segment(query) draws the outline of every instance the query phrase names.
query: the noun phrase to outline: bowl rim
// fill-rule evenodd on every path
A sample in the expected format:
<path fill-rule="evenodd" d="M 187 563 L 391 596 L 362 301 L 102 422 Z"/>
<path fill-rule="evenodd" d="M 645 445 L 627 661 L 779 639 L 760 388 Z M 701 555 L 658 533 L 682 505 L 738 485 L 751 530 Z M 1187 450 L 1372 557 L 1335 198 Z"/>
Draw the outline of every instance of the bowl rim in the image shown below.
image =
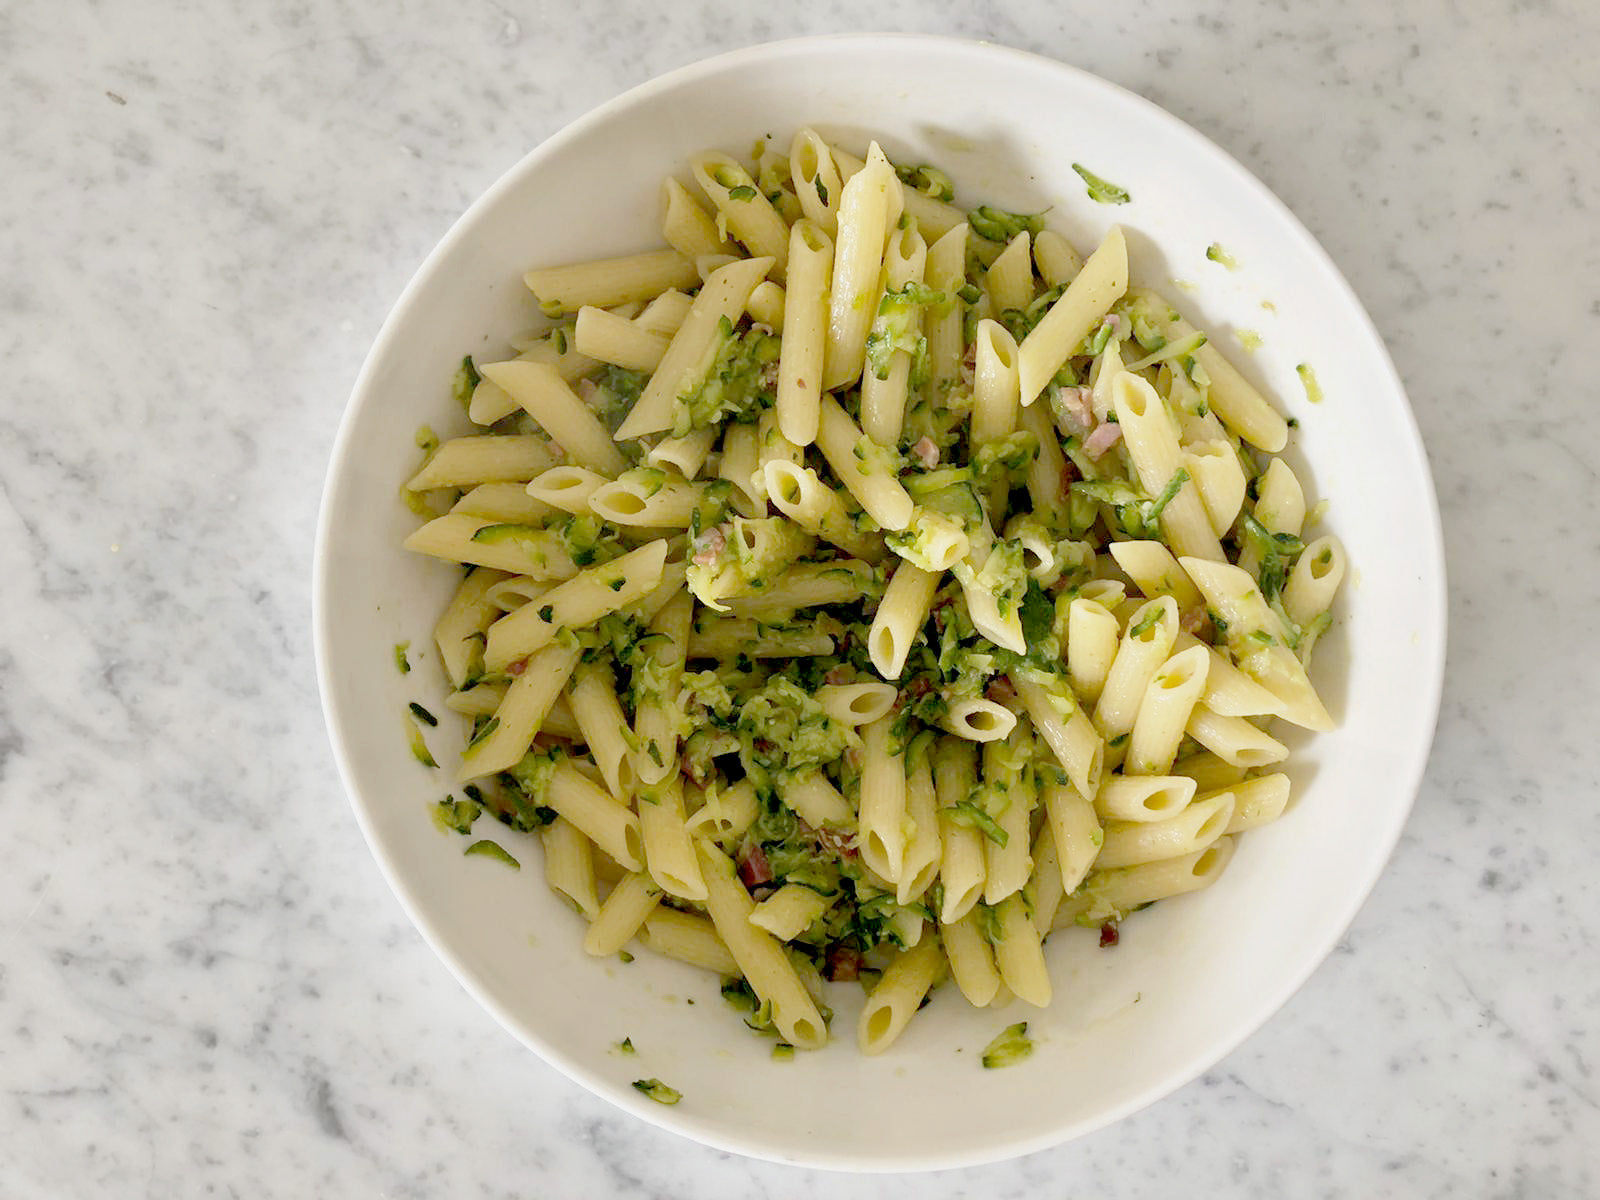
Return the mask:
<path fill-rule="evenodd" d="M 462 212 L 422 262 L 383 321 L 342 412 L 326 470 L 316 524 L 312 570 L 312 635 L 319 696 L 337 770 L 360 830 L 380 871 L 414 928 L 469 995 L 509 1033 L 548 1064 L 591 1093 L 658 1128 L 715 1149 L 789 1166 L 868 1173 L 944 1170 L 996 1163 L 1058 1146 L 1110 1125 L 1177 1092 L 1226 1057 L 1269 1022 L 1321 966 L 1347 932 L 1389 862 L 1422 783 L 1438 722 L 1446 660 L 1448 592 L 1442 525 L 1432 471 L 1409 396 L 1380 333 L 1358 296 L 1332 258 L 1283 200 L 1221 146 L 1153 101 L 1080 67 L 994 42 L 939 34 L 850 32 L 772 40 L 698 59 L 637 84 L 576 118 L 524 154 Z M 370 403 L 373 377 L 406 323 L 418 293 L 440 273 L 483 212 L 539 165 L 616 112 L 720 71 L 847 43 L 871 44 L 887 41 L 930 46 L 1011 61 L 1020 68 L 1069 76 L 1081 86 L 1104 90 L 1190 143 L 1277 217 L 1302 251 L 1325 270 L 1339 301 L 1355 312 L 1376 351 L 1384 383 L 1398 396 L 1406 449 L 1426 486 L 1417 528 L 1425 547 L 1421 585 L 1432 594 L 1432 619 L 1423 622 L 1425 671 L 1417 679 L 1426 736 L 1418 738 L 1396 779 L 1403 802 L 1393 806 L 1371 844 L 1382 849 L 1342 895 L 1331 934 L 1264 995 L 1257 1017 L 1238 1034 L 1205 1044 L 1141 1092 L 1088 1118 L 1039 1134 L 994 1138 L 979 1147 L 934 1154 L 858 1153 L 794 1150 L 687 1125 L 653 1102 L 626 1094 L 501 1005 L 453 951 L 445 935 L 381 845 L 352 765 L 347 717 L 332 704 L 335 649 L 330 641 L 330 613 L 338 603 L 330 594 L 329 544 L 358 413 Z"/>

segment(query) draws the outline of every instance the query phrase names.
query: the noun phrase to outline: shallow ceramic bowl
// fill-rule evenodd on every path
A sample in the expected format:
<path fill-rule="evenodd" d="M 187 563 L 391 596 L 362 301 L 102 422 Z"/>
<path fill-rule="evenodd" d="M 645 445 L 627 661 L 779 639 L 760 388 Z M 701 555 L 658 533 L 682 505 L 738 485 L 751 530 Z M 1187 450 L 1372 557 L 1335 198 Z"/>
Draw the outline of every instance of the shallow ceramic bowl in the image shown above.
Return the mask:
<path fill-rule="evenodd" d="M 403 907 L 469 992 L 528 1047 L 582 1085 L 642 1118 L 715 1147 L 782 1161 L 859 1171 L 950 1167 L 1016 1156 L 1091 1131 L 1164 1096 L 1207 1069 L 1267 1020 L 1330 951 L 1374 883 L 1403 825 L 1426 758 L 1439 700 L 1445 616 L 1440 528 L 1426 460 L 1402 387 L 1370 320 L 1326 254 L 1268 190 L 1206 139 L 1151 104 L 1077 69 L 993 46 L 925 37 L 855 36 L 776 43 L 718 57 L 641 86 L 581 119 L 529 154 L 465 214 L 417 273 L 384 326 L 346 411 L 330 469 L 316 549 L 315 632 L 322 692 L 333 745 L 361 827 Z M 458 745 L 429 633 L 460 572 L 399 549 L 415 521 L 396 495 L 418 458 L 412 435 L 425 422 L 446 436 L 467 431 L 447 387 L 463 353 L 494 357 L 538 316 L 520 277 L 525 268 L 658 245 L 658 181 L 708 145 L 741 154 L 764 133 L 782 144 L 806 122 L 860 153 L 872 136 L 899 162 L 933 161 L 950 173 L 962 202 L 1050 213 L 1049 222 L 1087 251 L 1114 221 L 1127 227 L 1135 280 L 1169 291 L 1300 424 L 1288 455 L 1348 548 L 1353 570 L 1314 673 L 1342 726 L 1329 736 L 1296 739 L 1294 806 L 1280 822 L 1243 837 L 1227 873 L 1209 890 L 1157 906 L 1127 923 L 1120 948 L 1100 951 L 1091 933 L 1058 933 L 1046 948 L 1057 1001 L 1049 1010 L 976 1011 L 946 987 L 883 1057 L 861 1058 L 853 1038 L 860 988 L 834 984 L 835 1041 L 824 1051 L 777 1063 L 718 998 L 718 980 L 643 951 L 631 965 L 584 956 L 579 919 L 543 885 L 535 840 L 488 825 L 526 869 L 466 857 L 429 819 L 446 777 L 420 768 L 407 751 L 402 714 L 417 699 L 447 719 L 432 739 L 442 761 Z M 1008 1070 L 982 1070 L 978 1051 L 1007 1023 L 1027 1019 L 1038 1048 Z M 1133 202 L 1114 207 L 1089 201 L 1074 161 L 1129 189 Z M 661 1077 L 684 1094 L 677 1107 L 660 1107 L 628 1086 L 641 1076 Z M 1310 404 L 1293 368 L 1313 363 L 1327 400 Z M 417 669 L 403 677 L 393 666 L 393 643 L 409 639 Z M 1212 241 L 1237 257 L 1236 272 L 1206 261 Z M 1258 330 L 1261 349 L 1245 354 L 1230 331 Z M 635 1059 L 611 1052 L 625 1035 L 639 1048 Z"/>

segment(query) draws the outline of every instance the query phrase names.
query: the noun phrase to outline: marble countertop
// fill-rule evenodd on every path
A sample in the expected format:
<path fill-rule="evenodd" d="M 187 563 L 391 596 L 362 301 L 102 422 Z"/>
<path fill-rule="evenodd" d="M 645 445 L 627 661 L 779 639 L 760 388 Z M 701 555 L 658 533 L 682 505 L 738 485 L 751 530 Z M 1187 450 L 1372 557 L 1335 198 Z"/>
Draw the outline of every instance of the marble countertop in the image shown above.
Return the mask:
<path fill-rule="evenodd" d="M 1600 758 L 1592 625 L 1600 595 L 1600 542 L 1591 516 L 1599 438 L 1600 218 L 1598 22 L 1585 0 L 1358 1 L 1334 19 L 1303 5 L 1156 0 L 1142 5 L 919 3 L 808 6 L 803 16 L 723 1 L 634 9 L 566 4 L 90 5 L 23 0 L 0 9 L 0 658 L 0 1192 L 10 1197 L 277 1195 L 731 1197 L 1537 1196 L 1544 1200 L 1600 1195 Z M 1082 1141 L 1003 1166 L 923 1177 L 853 1178 L 779 1168 L 708 1151 L 620 1115 L 523 1051 L 472 1003 L 411 929 L 367 853 L 340 789 L 318 711 L 309 640 L 311 529 L 340 407 L 390 304 L 455 215 L 533 144 L 625 87 L 709 53 L 766 39 L 846 28 L 916 29 L 990 38 L 1089 68 L 1160 103 L 1229 149 L 1280 194 L 1328 247 L 1384 331 L 1413 399 L 1438 476 L 1453 587 L 1446 699 L 1429 773 L 1395 859 L 1338 951 L 1277 1018 L 1202 1078 L 1153 1108 Z"/>

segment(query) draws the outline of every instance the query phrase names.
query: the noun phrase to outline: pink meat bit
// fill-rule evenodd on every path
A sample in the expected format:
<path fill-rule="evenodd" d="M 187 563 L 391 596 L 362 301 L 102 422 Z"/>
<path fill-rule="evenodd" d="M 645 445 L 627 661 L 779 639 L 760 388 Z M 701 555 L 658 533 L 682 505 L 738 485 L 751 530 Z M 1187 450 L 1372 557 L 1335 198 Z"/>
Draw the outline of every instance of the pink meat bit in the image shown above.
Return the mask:
<path fill-rule="evenodd" d="M 1061 472 L 1059 484 L 1059 496 L 1063 501 L 1069 498 L 1071 486 L 1076 479 L 1077 474 L 1074 466 L 1070 461 L 1066 461 Z"/>
<path fill-rule="evenodd" d="M 1070 423 L 1080 430 L 1090 430 L 1095 426 L 1095 419 L 1092 406 L 1092 390 L 1086 387 L 1076 386 L 1061 388 L 1059 395 L 1062 408 Z"/>
<path fill-rule="evenodd" d="M 1183 631 L 1192 635 L 1197 635 L 1209 625 L 1209 616 L 1203 607 L 1190 607 L 1180 612 L 1180 627 Z"/>
<path fill-rule="evenodd" d="M 1009 707 L 1015 704 L 1017 698 L 1017 694 L 1010 680 L 1004 676 L 998 676 L 991 680 L 985 690 L 985 697 L 995 703 Z"/>
<path fill-rule="evenodd" d="M 747 841 L 741 848 L 737 864 L 739 878 L 747 889 L 772 882 L 773 876 L 769 861 L 759 844 Z"/>
<path fill-rule="evenodd" d="M 923 436 L 912 447 L 912 452 L 926 469 L 933 469 L 938 465 L 940 454 L 937 444 L 928 436 Z"/>
<path fill-rule="evenodd" d="M 841 665 L 833 668 L 825 675 L 824 682 L 830 685 L 839 685 L 849 682 L 854 672 L 849 666 Z"/>
<path fill-rule="evenodd" d="M 1084 451 L 1093 460 L 1097 460 L 1121 440 L 1122 432 L 1120 425 L 1112 422 L 1106 422 L 1099 425 L 1084 441 Z"/>
<path fill-rule="evenodd" d="M 1101 949 L 1118 946 L 1120 938 L 1118 924 L 1114 921 L 1108 921 L 1101 925 L 1099 933 L 1099 945 Z"/>
<path fill-rule="evenodd" d="M 854 857 L 857 853 L 856 836 L 851 833 L 824 826 L 815 831 L 815 837 L 821 849 L 845 857 Z"/>
<path fill-rule="evenodd" d="M 836 946 L 828 952 L 825 966 L 824 977 L 831 982 L 849 982 L 858 980 L 863 958 L 861 951 L 848 947 Z"/>
<path fill-rule="evenodd" d="M 594 380 L 589 378 L 583 378 L 578 381 L 575 389 L 578 396 L 587 403 L 591 403 L 598 390 L 598 386 Z"/>
<path fill-rule="evenodd" d="M 1108 313 L 1101 323 L 1110 329 L 1112 336 L 1120 339 L 1125 338 L 1131 333 L 1131 327 L 1127 319 L 1120 314 Z"/>
<path fill-rule="evenodd" d="M 706 531 L 695 538 L 693 544 L 695 552 L 691 560 L 694 564 L 704 566 L 712 564 L 726 547 L 726 534 L 720 525 Z"/>

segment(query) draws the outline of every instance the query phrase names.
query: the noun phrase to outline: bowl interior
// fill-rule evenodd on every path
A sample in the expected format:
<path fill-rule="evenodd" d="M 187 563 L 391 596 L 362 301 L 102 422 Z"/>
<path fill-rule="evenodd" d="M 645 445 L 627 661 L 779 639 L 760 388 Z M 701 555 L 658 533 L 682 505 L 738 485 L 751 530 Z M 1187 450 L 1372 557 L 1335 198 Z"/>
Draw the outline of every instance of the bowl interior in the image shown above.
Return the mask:
<path fill-rule="evenodd" d="M 523 161 L 466 215 L 421 271 L 388 321 L 347 411 L 332 466 L 320 532 L 317 631 L 325 706 L 346 782 L 368 839 L 411 917 L 472 993 L 517 1036 L 575 1079 L 642 1117 L 722 1148 L 787 1161 L 863 1170 L 948 1166 L 1006 1157 L 1090 1130 L 1159 1097 L 1201 1072 L 1266 1020 L 1330 949 L 1377 877 L 1409 808 L 1435 719 L 1443 644 L 1443 573 L 1435 503 L 1419 439 L 1396 376 L 1364 312 L 1310 236 L 1257 182 L 1203 138 L 1144 101 L 1068 67 L 993 47 L 929 38 L 856 37 L 783 43 L 713 59 L 637 89 L 572 126 Z M 705 145 L 742 153 L 762 134 L 786 141 L 805 122 L 859 151 L 876 136 L 894 158 L 944 166 L 964 202 L 1038 211 L 1086 252 L 1114 221 L 1129 229 L 1135 280 L 1166 290 L 1301 424 L 1290 457 L 1349 549 L 1353 573 L 1313 672 L 1342 727 L 1295 746 L 1293 808 L 1280 822 L 1244 837 L 1229 870 L 1213 889 L 1156 906 L 1127 923 L 1118 949 L 1100 951 L 1091 932 L 1064 931 L 1046 947 L 1057 999 L 1048 1010 L 973 1011 L 953 988 L 942 989 L 888 1054 L 864 1060 L 853 1043 L 859 988 L 834 984 L 835 1041 L 827 1050 L 778 1063 L 719 998 L 717 979 L 642 952 L 631 965 L 583 955 L 580 919 L 544 887 L 536 842 L 485 822 L 525 869 L 461 855 L 462 841 L 435 828 L 428 813 L 450 776 L 421 768 L 408 753 L 403 712 L 412 699 L 443 715 L 431 738 L 442 763 L 459 743 L 429 634 L 460 573 L 398 548 L 416 521 L 396 497 L 417 456 L 412 435 L 425 422 L 446 436 L 467 431 L 448 389 L 461 355 L 497 358 L 538 313 L 519 276 L 526 267 L 657 246 L 658 181 Z M 977 1053 L 1005 1024 L 1027 1019 L 1037 1047 L 1031 1059 L 1004 1071 L 983 1071 Z M 1124 186 L 1134 199 L 1123 207 L 1092 204 L 1070 165 L 1077 162 Z M 684 1093 L 676 1108 L 656 1106 L 628 1084 L 658 1076 Z M 1293 368 L 1313 363 L 1327 400 L 1309 404 Z M 1204 258 L 1207 244 L 1220 241 L 1241 264 L 1232 272 Z M 411 642 L 413 673 L 396 672 L 391 647 Z M 1246 354 L 1231 333 L 1258 330 L 1262 347 Z M 639 1049 L 632 1059 L 611 1050 L 625 1036 Z"/>

